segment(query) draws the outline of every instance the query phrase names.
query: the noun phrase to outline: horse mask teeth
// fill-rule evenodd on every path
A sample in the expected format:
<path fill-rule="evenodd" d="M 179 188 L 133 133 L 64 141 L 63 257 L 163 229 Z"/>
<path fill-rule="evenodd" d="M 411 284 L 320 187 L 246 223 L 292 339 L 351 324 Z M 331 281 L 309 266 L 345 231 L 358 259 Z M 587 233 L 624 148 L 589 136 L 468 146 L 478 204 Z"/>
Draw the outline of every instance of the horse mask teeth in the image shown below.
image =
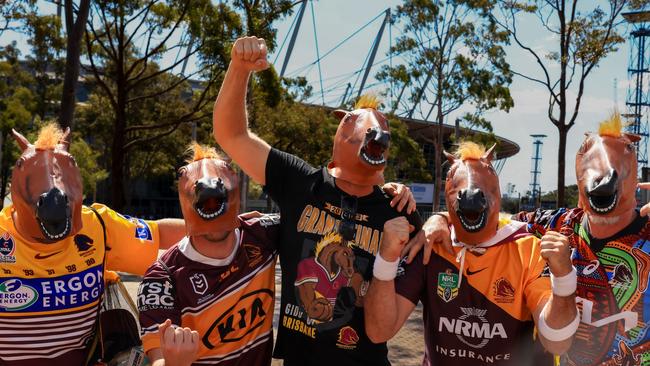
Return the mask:
<path fill-rule="evenodd" d="M 45 243 L 57 242 L 77 233 L 81 228 L 82 182 L 79 170 L 74 159 L 68 152 L 70 133 L 69 129 L 62 131 L 54 124 L 48 124 L 41 129 L 36 142 L 32 144 L 20 133 L 13 131 L 13 135 L 22 152 L 12 173 L 11 195 L 14 209 L 14 222 L 19 233 L 26 238 Z"/>
<path fill-rule="evenodd" d="M 446 204 L 449 209 L 450 221 L 454 227 L 458 240 L 466 244 L 475 245 L 481 244 L 491 238 L 496 232 L 499 218 L 500 200 L 500 194 L 498 177 L 491 164 L 494 157 L 494 145 L 486 152 L 484 148 L 474 143 L 465 142 L 460 145 L 458 158 L 445 152 L 448 161 L 452 164 L 447 176 L 445 191 Z"/>
<path fill-rule="evenodd" d="M 387 162 L 388 151 L 390 144 L 390 134 L 387 119 L 383 114 L 376 110 L 378 102 L 374 97 L 363 96 L 352 111 L 337 110 L 332 113 L 341 120 L 334 139 L 332 160 L 327 166 L 334 177 L 359 185 L 378 185 L 384 182 L 383 172 Z"/>
<path fill-rule="evenodd" d="M 614 114 L 607 120 L 601 123 L 598 134 L 588 133 L 576 156 L 576 175 L 578 183 L 579 195 L 578 206 L 595 216 L 617 217 L 636 208 L 635 192 L 637 184 L 637 167 L 635 143 L 640 140 L 639 136 L 622 132 L 623 125 L 619 115 Z"/>
<path fill-rule="evenodd" d="M 187 234 L 191 236 L 203 235 L 212 233 L 230 231 L 239 226 L 237 218 L 239 211 L 239 183 L 237 175 L 230 166 L 228 162 L 222 159 L 214 149 L 193 144 L 190 149 L 194 155 L 190 162 L 179 169 L 179 179 L 178 186 L 181 208 L 185 222 Z"/>

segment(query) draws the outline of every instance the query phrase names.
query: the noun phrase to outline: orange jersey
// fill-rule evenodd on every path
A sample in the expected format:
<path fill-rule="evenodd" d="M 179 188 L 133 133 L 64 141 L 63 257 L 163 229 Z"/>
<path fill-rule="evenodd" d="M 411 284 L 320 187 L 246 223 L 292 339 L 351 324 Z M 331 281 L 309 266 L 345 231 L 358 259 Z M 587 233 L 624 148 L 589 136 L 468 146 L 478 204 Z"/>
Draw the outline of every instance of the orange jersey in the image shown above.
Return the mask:
<path fill-rule="evenodd" d="M 85 362 L 87 344 L 92 339 L 99 305 L 104 289 L 104 273 L 105 269 L 142 274 L 156 258 L 158 249 L 158 230 L 155 223 L 122 216 L 103 205 L 93 205 L 106 226 L 106 243 L 104 243 L 104 230 L 97 215 L 88 207 L 82 208 L 82 229 L 76 234 L 53 244 L 31 243 L 16 232 L 11 218 L 12 206 L 7 207 L 0 212 L 0 360 L 2 364 L 21 365 L 65 364 L 76 365 Z"/>
<path fill-rule="evenodd" d="M 236 231 L 237 247 L 230 258 L 220 260 L 206 257 L 195 250 L 187 237 L 166 252 L 160 259 L 149 268 L 138 290 L 138 302 L 143 345 L 146 352 L 160 347 L 160 336 L 158 326 L 169 318 L 174 325 L 191 328 L 199 333 L 200 343 L 198 358 L 194 364 L 217 364 L 226 366 L 241 365 L 270 365 L 273 339 L 272 326 L 274 302 L 276 250 L 275 244 L 279 222 L 279 216 L 267 215 L 260 218 L 241 220 L 241 226 Z"/>
<path fill-rule="evenodd" d="M 518 229 L 498 230 L 496 244 L 486 249 L 483 255 L 468 251 L 465 255 L 464 273 L 460 282 L 459 267 L 456 257 L 439 248 L 426 267 L 422 262 L 422 254 L 400 270 L 396 279 L 396 292 L 416 304 L 422 300 L 424 311 L 426 350 L 424 365 L 531 365 L 534 346 L 533 330 L 534 326 L 532 313 L 551 296 L 550 278 L 542 276 L 546 262 L 541 258 L 539 239 L 526 234 L 521 224 Z"/>

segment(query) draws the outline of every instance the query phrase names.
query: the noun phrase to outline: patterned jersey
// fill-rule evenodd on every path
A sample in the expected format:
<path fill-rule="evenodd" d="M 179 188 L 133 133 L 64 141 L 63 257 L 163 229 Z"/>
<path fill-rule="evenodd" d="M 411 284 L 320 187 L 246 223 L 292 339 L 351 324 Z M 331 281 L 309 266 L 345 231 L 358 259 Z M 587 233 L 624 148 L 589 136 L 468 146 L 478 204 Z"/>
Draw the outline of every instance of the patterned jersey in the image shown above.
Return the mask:
<path fill-rule="evenodd" d="M 539 235 L 550 229 L 568 234 L 574 250 L 572 255 L 574 264 L 578 273 L 578 283 L 577 296 L 582 315 L 582 320 L 569 352 L 561 358 L 561 365 L 650 365 L 650 294 L 647 290 L 650 271 L 650 224 L 647 218 L 638 216 L 631 224 L 612 237 L 603 239 L 593 238 L 588 231 L 588 223 L 581 209 L 561 209 L 554 211 L 538 211 L 529 214 L 521 213 L 517 217 L 528 222 L 528 230 Z"/>
<path fill-rule="evenodd" d="M 194 364 L 244 365 L 270 365 L 273 341 L 272 325 L 274 304 L 276 250 L 274 245 L 279 224 L 279 216 L 267 215 L 257 219 L 241 220 L 240 228 L 236 230 L 238 246 L 232 257 L 221 260 L 205 257 L 194 249 L 187 237 L 170 249 L 155 263 L 148 270 L 138 290 L 138 303 L 143 345 L 146 352 L 161 346 L 158 325 L 169 319 L 176 325 L 190 328 L 198 332 L 201 339 L 198 358 Z"/>
<path fill-rule="evenodd" d="M 512 223 L 499 229 L 491 247 L 486 248 L 483 254 L 466 251 L 462 282 L 459 277 L 459 262 L 444 249 L 437 248 L 428 265 L 422 264 L 422 252 L 399 272 L 395 282 L 396 292 L 416 304 L 422 300 L 425 326 L 425 341 L 426 347 L 423 365 L 510 365 L 515 366 L 539 364 L 539 360 L 533 360 L 532 354 L 536 346 L 533 335 L 534 324 L 532 314 L 551 294 L 550 279 L 542 274 L 546 265 L 540 254 L 539 240 L 527 234 L 523 226 Z M 548 362 L 552 362 L 552 357 L 547 355 Z M 462 249 L 455 247 L 457 253 Z"/>
<path fill-rule="evenodd" d="M 16 233 L 11 217 L 12 205 L 0 211 L 0 365 L 81 365 L 86 361 L 86 345 L 92 338 L 100 301 L 104 288 L 104 269 L 142 274 L 156 258 L 158 249 L 158 230 L 155 223 L 120 215 L 105 206 L 93 205 L 106 226 L 106 243 L 104 243 L 104 232 L 98 216 L 88 207 L 82 208 L 82 229 L 75 235 L 53 244 L 32 243 Z"/>
<path fill-rule="evenodd" d="M 339 266 L 335 274 L 330 272 L 314 258 L 310 257 L 302 260 L 298 266 L 296 281 L 294 283 L 296 287 L 312 282 L 315 286 L 315 296 L 321 298 L 326 298 L 334 307 L 337 296 L 341 288 L 348 286 L 349 280 L 342 272 Z"/>

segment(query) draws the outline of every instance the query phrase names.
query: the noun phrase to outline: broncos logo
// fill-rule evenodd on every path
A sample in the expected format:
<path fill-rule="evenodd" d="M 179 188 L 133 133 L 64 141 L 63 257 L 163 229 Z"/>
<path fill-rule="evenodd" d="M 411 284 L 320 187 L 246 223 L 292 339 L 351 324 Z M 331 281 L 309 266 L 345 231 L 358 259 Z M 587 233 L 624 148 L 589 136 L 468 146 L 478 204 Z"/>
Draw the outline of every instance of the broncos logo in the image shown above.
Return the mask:
<path fill-rule="evenodd" d="M 74 236 L 74 242 L 79 252 L 80 251 L 81 252 L 89 250 L 91 248 L 94 241 L 89 237 L 85 235 L 81 234 Z"/>
<path fill-rule="evenodd" d="M 515 289 L 514 288 L 507 279 L 503 278 L 499 278 L 495 283 L 495 295 L 501 297 L 514 297 L 515 293 Z"/>

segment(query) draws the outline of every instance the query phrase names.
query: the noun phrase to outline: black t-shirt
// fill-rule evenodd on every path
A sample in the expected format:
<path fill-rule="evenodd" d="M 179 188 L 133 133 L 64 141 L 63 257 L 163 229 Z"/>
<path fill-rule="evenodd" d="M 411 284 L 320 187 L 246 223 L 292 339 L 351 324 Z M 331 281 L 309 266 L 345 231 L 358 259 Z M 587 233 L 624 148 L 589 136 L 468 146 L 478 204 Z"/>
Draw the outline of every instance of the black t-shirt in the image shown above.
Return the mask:
<path fill-rule="evenodd" d="M 281 229 L 279 249 L 282 272 L 282 290 L 279 328 L 274 358 L 285 358 L 285 365 L 325 365 L 329 366 L 368 365 L 378 366 L 389 365 L 386 343 L 374 344 L 366 337 L 363 310 L 363 299 L 372 276 L 372 265 L 381 241 L 383 226 L 386 221 L 401 215 L 389 205 L 390 200 L 378 186 L 371 194 L 357 199 L 355 236 L 352 242 L 345 241 L 338 232 L 342 210 L 351 206 L 342 202 L 343 198 L 349 200 L 350 196 L 335 186 L 334 179 L 325 168 L 316 169 L 295 156 L 273 149 L 269 153 L 266 169 L 266 189 L 281 209 Z"/>

